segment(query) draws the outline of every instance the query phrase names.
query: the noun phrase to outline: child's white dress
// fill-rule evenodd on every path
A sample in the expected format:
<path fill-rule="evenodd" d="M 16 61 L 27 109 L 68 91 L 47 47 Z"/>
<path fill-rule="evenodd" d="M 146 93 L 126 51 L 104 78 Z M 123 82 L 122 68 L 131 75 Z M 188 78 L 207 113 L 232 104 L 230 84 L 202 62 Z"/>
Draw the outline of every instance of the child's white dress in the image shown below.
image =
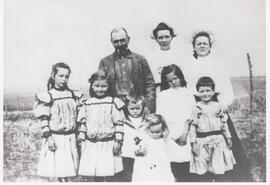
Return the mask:
<path fill-rule="evenodd" d="M 46 137 L 43 141 L 42 148 L 41 150 L 39 162 L 37 170 L 37 174 L 41 176 L 50 177 L 68 177 L 77 175 L 78 163 L 78 153 L 76 143 L 76 138 L 75 134 L 77 111 L 77 107 L 82 96 L 82 94 L 74 91 L 68 90 L 61 91 L 52 88 L 49 92 L 41 93 L 36 95 L 36 103 L 34 107 L 34 112 L 37 118 L 41 118 L 49 120 L 48 125 L 42 125 L 42 128 L 50 130 L 52 137 L 54 140 L 57 148 L 55 152 L 50 151 L 48 148 L 48 141 Z"/>
<path fill-rule="evenodd" d="M 169 131 L 168 141 L 167 144 L 170 161 L 173 162 L 181 163 L 185 162 L 189 162 L 191 158 L 191 149 L 189 139 L 187 140 L 187 144 L 183 146 L 178 145 L 175 141 L 182 135 L 187 119 L 191 119 L 191 115 L 192 109 L 195 104 L 195 100 L 193 96 L 190 91 L 183 87 L 179 87 L 178 89 L 174 89 L 170 88 L 159 93 L 157 97 L 157 113 L 162 115 L 166 121 Z"/>
<path fill-rule="evenodd" d="M 82 142 L 81 149 L 81 156 L 79 168 L 79 175 L 88 176 L 112 176 L 119 172 L 123 170 L 122 157 L 113 155 L 113 150 L 114 140 L 117 139 L 122 140 L 123 134 L 123 126 L 124 116 L 122 110 L 124 103 L 120 100 L 116 98 L 107 97 L 100 99 L 93 97 L 86 101 L 81 109 L 80 109 L 77 121 L 84 124 L 78 130 L 86 132 L 86 140 Z"/>
<path fill-rule="evenodd" d="M 224 174 L 225 172 L 233 169 L 234 164 L 236 164 L 232 151 L 227 146 L 225 138 L 231 138 L 227 123 L 227 118 L 225 114 L 221 117 L 218 117 L 217 114 L 221 107 L 218 102 L 213 102 L 209 105 L 205 105 L 199 102 L 193 109 L 193 117 L 194 121 L 191 126 L 190 131 L 190 138 L 191 142 L 195 142 L 199 145 L 200 151 L 198 156 L 192 155 L 192 159 L 190 165 L 190 173 L 204 174 L 208 171 L 215 174 Z"/>
<path fill-rule="evenodd" d="M 139 133 L 139 129 L 143 127 L 142 117 L 134 118 L 130 117 L 129 120 L 125 120 L 124 125 L 124 136 L 121 155 L 122 157 L 135 158 L 135 154 L 134 152 L 136 149 L 135 138 L 138 137 Z"/>
<path fill-rule="evenodd" d="M 170 163 L 166 149 L 166 142 L 164 138 L 156 139 L 154 139 L 149 136 L 145 133 L 143 133 L 140 138 L 142 139 L 141 144 L 146 147 L 146 155 L 144 156 L 135 156 L 134 169 L 132 178 L 132 182 L 174 182 L 174 177 L 171 171 Z"/>

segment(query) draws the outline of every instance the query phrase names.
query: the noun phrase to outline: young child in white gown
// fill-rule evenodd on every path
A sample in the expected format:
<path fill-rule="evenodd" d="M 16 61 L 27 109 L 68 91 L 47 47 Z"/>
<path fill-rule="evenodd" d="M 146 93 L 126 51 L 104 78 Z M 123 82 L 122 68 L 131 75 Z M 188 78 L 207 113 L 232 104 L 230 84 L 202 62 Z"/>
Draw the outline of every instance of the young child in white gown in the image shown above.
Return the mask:
<path fill-rule="evenodd" d="M 132 179 L 133 182 L 174 182 L 174 177 L 171 170 L 170 163 L 168 155 L 166 148 L 166 143 L 168 131 L 165 121 L 161 115 L 157 114 L 148 114 L 145 118 L 145 125 L 142 129 L 138 138 L 136 138 L 137 147 L 135 151 L 135 156 L 136 154 L 134 165 L 134 169 Z"/>
<path fill-rule="evenodd" d="M 136 142 L 134 138 L 138 137 L 139 132 L 140 128 L 144 126 L 143 117 L 143 113 L 145 105 L 143 96 L 137 96 L 132 92 L 131 92 L 126 96 L 125 100 L 126 106 L 125 112 L 124 133 L 123 143 L 121 156 L 122 156 L 124 170 L 117 175 L 120 182 L 130 182 L 132 179 L 133 168 L 135 156 Z"/>

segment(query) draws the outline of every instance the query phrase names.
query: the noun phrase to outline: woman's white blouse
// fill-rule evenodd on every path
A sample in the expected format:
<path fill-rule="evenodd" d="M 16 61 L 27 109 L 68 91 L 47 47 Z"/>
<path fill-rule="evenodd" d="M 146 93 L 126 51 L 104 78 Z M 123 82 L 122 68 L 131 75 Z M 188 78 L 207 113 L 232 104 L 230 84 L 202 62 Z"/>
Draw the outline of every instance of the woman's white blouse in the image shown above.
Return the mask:
<path fill-rule="evenodd" d="M 151 54 L 148 56 L 147 57 L 149 64 L 151 70 L 155 81 L 156 83 L 160 83 L 161 81 L 161 72 L 163 67 L 171 64 L 175 64 L 179 66 L 181 69 L 181 67 L 186 60 L 183 59 L 183 57 L 176 44 L 173 44 L 174 41 L 172 41 L 171 48 L 168 50 L 161 50 L 158 45 L 157 47 L 152 48 Z"/>
<path fill-rule="evenodd" d="M 219 93 L 218 99 L 221 103 L 227 107 L 228 106 L 232 103 L 234 97 L 232 85 L 231 80 L 229 74 L 229 72 L 218 57 L 214 57 L 211 55 L 207 56 L 196 59 L 194 59 L 188 64 L 183 68 L 183 73 L 184 73 L 187 84 L 188 89 L 190 89 L 194 95 L 198 95 L 198 93 L 196 89 L 196 84 L 199 78 L 204 76 L 208 76 L 212 78 L 214 80 L 215 84 L 215 91 Z"/>

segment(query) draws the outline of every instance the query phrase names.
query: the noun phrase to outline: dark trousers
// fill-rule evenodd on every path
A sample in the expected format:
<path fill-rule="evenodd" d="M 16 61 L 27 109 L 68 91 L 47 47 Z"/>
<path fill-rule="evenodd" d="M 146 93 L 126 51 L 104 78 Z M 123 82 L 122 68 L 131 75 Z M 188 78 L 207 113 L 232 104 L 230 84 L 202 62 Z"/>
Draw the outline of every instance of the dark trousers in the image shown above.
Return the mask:
<path fill-rule="evenodd" d="M 189 162 L 185 162 L 181 163 L 172 162 L 170 163 L 172 172 L 173 173 L 176 180 L 176 182 L 194 182 L 193 176 L 194 175 L 189 172 L 190 164 Z"/>
<path fill-rule="evenodd" d="M 132 158 L 126 157 L 122 157 L 123 163 L 123 171 L 116 174 L 115 177 L 115 182 L 130 182 L 132 181 L 133 167 L 134 163 L 134 159 Z"/>

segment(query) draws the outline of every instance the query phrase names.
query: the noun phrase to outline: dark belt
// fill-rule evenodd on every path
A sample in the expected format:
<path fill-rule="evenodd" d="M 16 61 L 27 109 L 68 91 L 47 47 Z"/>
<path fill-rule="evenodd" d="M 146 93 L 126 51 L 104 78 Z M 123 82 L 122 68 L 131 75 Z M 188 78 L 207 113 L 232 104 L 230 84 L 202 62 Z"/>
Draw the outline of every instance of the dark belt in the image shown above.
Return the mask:
<path fill-rule="evenodd" d="M 51 134 L 62 135 L 70 135 L 75 133 L 75 130 L 63 131 L 57 131 L 51 130 L 50 132 Z"/>
<path fill-rule="evenodd" d="M 157 88 L 157 87 L 161 86 L 161 83 L 155 83 L 155 87 Z"/>
<path fill-rule="evenodd" d="M 204 132 L 198 132 L 196 133 L 198 138 L 201 138 L 213 135 L 218 135 L 223 134 L 223 131 L 221 130 L 216 130 L 218 131 Z"/>
<path fill-rule="evenodd" d="M 110 141 L 115 139 L 115 137 L 114 136 L 110 137 L 102 138 L 98 138 L 94 137 L 96 138 L 91 138 L 87 136 L 86 135 L 86 139 L 90 141 L 91 142 L 95 143 L 96 142 L 105 142 Z"/>

